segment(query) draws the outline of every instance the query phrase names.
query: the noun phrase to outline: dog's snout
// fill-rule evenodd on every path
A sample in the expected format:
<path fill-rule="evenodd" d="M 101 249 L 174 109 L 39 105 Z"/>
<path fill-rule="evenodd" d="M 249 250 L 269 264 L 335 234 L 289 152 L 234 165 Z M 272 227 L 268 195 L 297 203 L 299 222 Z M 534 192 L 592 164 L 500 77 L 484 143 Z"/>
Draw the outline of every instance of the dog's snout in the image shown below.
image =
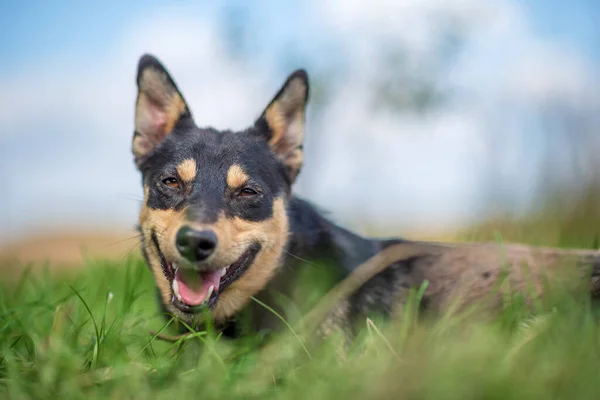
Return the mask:
<path fill-rule="evenodd" d="M 176 246 L 181 255 L 191 262 L 202 261 L 208 258 L 214 251 L 217 245 L 217 235 L 211 230 L 195 230 L 188 226 L 180 228 L 176 237 Z"/>

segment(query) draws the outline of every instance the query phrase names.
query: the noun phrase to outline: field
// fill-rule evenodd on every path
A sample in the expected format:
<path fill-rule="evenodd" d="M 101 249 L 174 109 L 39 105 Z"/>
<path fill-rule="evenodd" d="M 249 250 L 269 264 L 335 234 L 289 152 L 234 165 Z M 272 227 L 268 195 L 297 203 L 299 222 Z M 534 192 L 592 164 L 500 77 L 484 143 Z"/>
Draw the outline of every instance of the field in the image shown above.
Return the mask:
<path fill-rule="evenodd" d="M 108 261 L 89 259 L 74 273 L 56 274 L 35 264 L 18 278 L 13 275 L 0 284 L 0 398 L 104 398 L 119 399 L 176 398 L 229 399 L 244 398 L 305 398 L 518 399 L 597 399 L 600 388 L 600 332 L 595 304 L 583 293 L 573 293 L 556 285 L 548 297 L 527 308 L 518 296 L 508 297 L 504 309 L 499 315 L 483 321 L 464 315 L 450 315 L 434 320 L 416 319 L 418 294 L 407 307 L 404 320 L 394 326 L 377 320 L 365 322 L 365 331 L 350 349 L 341 353 L 337 339 L 318 345 L 296 335 L 294 322 L 265 349 L 259 347 L 262 338 L 257 336 L 234 342 L 225 339 L 210 331 L 193 334 L 173 343 L 162 340 L 149 332 L 173 333 L 157 310 L 152 280 L 142 260 L 135 254 L 124 260 Z M 550 224 L 537 236 L 530 230 L 503 225 L 511 239 L 557 245 L 588 247 L 597 246 L 595 237 L 574 238 Z M 308 293 L 307 304 L 315 301 L 315 293 Z"/>

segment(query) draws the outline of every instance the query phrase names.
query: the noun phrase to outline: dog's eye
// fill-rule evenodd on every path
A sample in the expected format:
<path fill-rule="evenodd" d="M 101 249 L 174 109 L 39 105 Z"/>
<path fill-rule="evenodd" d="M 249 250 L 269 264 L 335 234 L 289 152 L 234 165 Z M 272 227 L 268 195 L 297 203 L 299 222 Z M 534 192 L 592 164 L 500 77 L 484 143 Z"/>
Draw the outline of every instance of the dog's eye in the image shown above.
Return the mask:
<path fill-rule="evenodd" d="M 239 195 L 242 197 L 248 197 L 253 196 L 258 194 L 256 191 L 250 188 L 247 187 L 241 190 Z"/>
<path fill-rule="evenodd" d="M 167 186 L 174 188 L 179 188 L 179 182 L 176 178 L 172 177 L 170 177 L 163 179 L 161 182 Z"/>

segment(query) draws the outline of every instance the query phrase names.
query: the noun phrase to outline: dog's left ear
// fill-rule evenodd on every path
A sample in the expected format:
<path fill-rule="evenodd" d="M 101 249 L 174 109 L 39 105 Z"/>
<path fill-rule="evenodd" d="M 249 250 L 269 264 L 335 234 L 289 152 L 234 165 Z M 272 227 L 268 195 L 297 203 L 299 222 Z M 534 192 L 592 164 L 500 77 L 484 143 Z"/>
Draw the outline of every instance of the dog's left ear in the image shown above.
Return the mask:
<path fill-rule="evenodd" d="M 256 132 L 267 141 L 272 150 L 284 164 L 289 182 L 293 183 L 301 169 L 303 158 L 303 141 L 305 118 L 305 110 L 309 91 L 308 76 L 304 70 L 297 70 L 290 75 L 282 87 L 255 123 Z"/>
<path fill-rule="evenodd" d="M 132 150 L 138 168 L 145 158 L 171 133 L 179 122 L 185 119 L 191 119 L 191 114 L 185 101 L 177 86 L 163 65 L 153 55 L 145 54 L 140 59 L 138 65 L 137 79 L 138 93 L 135 111 L 135 131 L 132 144 Z"/>

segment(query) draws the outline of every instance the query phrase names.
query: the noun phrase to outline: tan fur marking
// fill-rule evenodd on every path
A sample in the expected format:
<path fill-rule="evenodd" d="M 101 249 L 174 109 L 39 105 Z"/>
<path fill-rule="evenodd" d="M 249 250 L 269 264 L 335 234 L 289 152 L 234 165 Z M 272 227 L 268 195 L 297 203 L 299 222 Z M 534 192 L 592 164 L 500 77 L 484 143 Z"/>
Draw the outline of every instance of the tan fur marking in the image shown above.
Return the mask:
<path fill-rule="evenodd" d="M 234 314 L 250 301 L 250 297 L 263 289 L 278 267 L 288 235 L 288 221 L 283 198 L 279 198 L 274 201 L 273 208 L 273 216 L 267 220 L 259 222 L 250 222 L 237 217 L 232 219 L 222 214 L 215 224 L 207 225 L 191 225 L 198 229 L 210 228 L 215 231 L 219 239 L 219 246 L 211 259 L 217 263 L 213 268 L 220 268 L 224 265 L 230 265 L 239 259 L 251 243 L 259 242 L 262 248 L 247 271 L 220 294 L 215 308 L 212 313 L 215 320 L 219 322 Z"/>
<path fill-rule="evenodd" d="M 431 283 L 426 294 L 430 299 L 432 309 L 443 310 L 453 307 L 460 309 L 479 303 L 486 296 L 491 296 L 482 304 L 494 308 L 502 303 L 502 297 L 506 290 L 525 294 L 527 299 L 541 295 L 544 290 L 543 282 L 546 278 L 559 279 L 568 279 L 568 275 L 578 271 L 571 267 L 581 255 L 577 251 L 538 247 L 515 244 L 473 243 L 460 245 L 444 249 L 427 263 L 422 262 L 415 264 L 415 268 L 423 269 L 425 278 Z M 500 290 L 492 291 L 505 272 L 509 273 Z M 583 254 L 595 254 L 591 251 Z"/>
<path fill-rule="evenodd" d="M 186 159 L 178 165 L 176 169 L 179 176 L 184 182 L 193 182 L 196 176 L 197 172 L 197 166 L 195 160 L 191 159 Z"/>
<path fill-rule="evenodd" d="M 230 167 L 228 171 L 226 180 L 227 184 L 230 188 L 238 188 L 243 186 L 247 182 L 249 178 L 243 169 L 239 164 L 235 164 Z"/>
<path fill-rule="evenodd" d="M 181 115 L 185 110 L 185 103 L 175 88 L 168 83 L 166 74 L 152 69 L 146 69 L 142 75 L 140 93 L 147 93 L 149 97 L 148 100 L 153 101 L 164 108 L 165 118 L 164 133 L 171 132 Z"/>
<path fill-rule="evenodd" d="M 257 292 L 263 289 L 278 267 L 288 235 L 288 221 L 283 198 L 278 198 L 273 202 L 273 217 L 261 222 L 252 222 L 237 218 L 227 218 L 223 213 L 215 223 L 208 225 L 193 224 L 186 220 L 185 211 L 163 210 L 152 209 L 147 206 L 149 188 L 145 187 L 145 198 L 139 220 L 151 268 L 163 302 L 169 312 L 189 322 L 189 317 L 171 305 L 172 294 L 170 285 L 161 268 L 159 255 L 151 239 L 151 233 L 155 232 L 162 252 L 168 261 L 183 262 L 175 246 L 175 236 L 179 228 L 186 223 L 197 229 L 213 229 L 218 236 L 219 247 L 207 262 L 206 268 L 219 268 L 234 263 L 247 249 L 251 243 L 259 242 L 262 246 L 253 263 L 243 275 L 222 292 L 212 313 L 215 320 L 219 322 L 239 311 Z"/>
<path fill-rule="evenodd" d="M 269 106 L 265 112 L 264 117 L 271 131 L 271 136 L 268 143 L 272 150 L 288 168 L 288 172 L 292 181 L 297 176 L 302 164 L 302 152 L 301 145 L 303 141 L 305 113 L 304 112 L 304 105 L 307 87 L 300 79 L 295 79 L 288 83 L 282 94 Z"/>
<path fill-rule="evenodd" d="M 170 133 L 173 129 L 181 116 L 185 110 L 185 103 L 181 97 L 177 94 L 173 97 L 172 101 L 167 109 L 167 113 L 168 117 L 167 120 L 168 122 L 165 127 L 167 133 Z"/>
<path fill-rule="evenodd" d="M 288 154 L 284 161 L 285 165 L 287 166 L 290 172 L 290 177 L 293 181 L 296 178 L 303 164 L 303 152 L 299 147 Z"/>
<path fill-rule="evenodd" d="M 303 152 L 300 146 L 303 139 L 303 128 L 304 114 L 302 110 L 298 111 L 288 120 L 280 110 L 279 103 L 275 102 L 266 112 L 266 118 L 272 131 L 272 135 L 269 144 L 274 153 L 278 155 L 282 162 L 287 166 L 291 180 L 294 180 L 299 172 L 303 162 Z"/>
<path fill-rule="evenodd" d="M 285 133 L 286 127 L 286 122 L 284 113 L 280 110 L 281 108 L 278 102 L 275 102 L 267 109 L 265 114 L 265 118 L 272 132 L 272 135 L 269 141 L 270 146 L 275 146 L 280 143 L 282 138 Z"/>
<path fill-rule="evenodd" d="M 186 106 L 184 101 L 175 88 L 170 85 L 165 74 L 153 69 L 146 69 L 142 75 L 136 106 L 135 121 L 136 131 L 140 134 L 134 137 L 132 145 L 133 153 L 138 157 L 142 157 L 149 153 L 165 136 L 171 132 L 185 110 Z"/>
<path fill-rule="evenodd" d="M 425 280 L 430 283 L 423 297 L 430 311 L 449 313 L 470 309 L 471 313 L 478 309 L 485 318 L 492 316 L 501 308 L 504 296 L 510 292 L 523 294 L 530 305 L 533 299 L 543 294 L 545 278 L 560 279 L 564 283 L 579 284 L 588 282 L 591 265 L 600 258 L 600 252 L 592 250 L 562 249 L 537 247 L 515 244 L 500 245 L 493 243 L 446 244 L 438 243 L 404 243 L 389 247 L 379 252 L 354 270 L 346 279 L 341 282 L 314 308 L 304 317 L 302 326 L 309 327 L 319 323 L 319 334 L 326 336 L 337 329 L 346 332 L 354 318 L 349 307 L 349 296 L 374 276 L 399 261 L 416 257 L 410 273 L 402 276 L 387 293 L 394 303 L 393 318 L 396 323 L 402 323 L 409 287 L 419 287 Z M 507 272 L 505 287 L 496 287 L 503 272 Z M 593 295 L 596 288 L 592 278 L 590 289 Z M 594 267 L 592 273 L 600 268 Z"/>
<path fill-rule="evenodd" d="M 307 90 L 305 84 L 299 79 L 290 81 L 281 96 L 272 104 L 268 108 L 265 113 L 265 118 L 272 132 L 269 143 L 274 149 L 276 153 L 292 150 L 302 143 L 303 135 L 304 115 L 303 106 Z"/>
<path fill-rule="evenodd" d="M 288 221 L 285 209 L 285 204 L 283 198 L 279 198 L 274 201 L 272 218 L 263 222 L 249 222 L 237 218 L 231 221 L 232 229 L 240 235 L 238 241 L 245 244 L 244 249 L 251 240 L 261 241 L 262 249 L 256 257 L 253 263 L 244 274 L 221 293 L 212 317 L 218 322 L 234 314 L 250 301 L 250 297 L 254 295 L 264 288 L 273 275 L 280 264 L 283 251 L 289 231 Z"/>
<path fill-rule="evenodd" d="M 159 254 L 151 239 L 152 232 L 155 232 L 157 238 L 162 252 L 168 259 L 172 260 L 179 255 L 175 254 L 174 244 L 176 232 L 183 223 L 185 219 L 185 210 L 177 211 L 171 210 L 161 210 L 149 208 L 147 205 L 149 190 L 146 185 L 144 189 L 145 196 L 144 203 L 141 210 L 139 218 L 139 224 L 144 238 L 145 248 L 148 255 L 150 266 L 152 271 L 163 302 L 166 306 L 170 304 L 172 295 L 170 285 L 162 270 Z M 176 311 L 169 308 L 171 312 Z"/>

